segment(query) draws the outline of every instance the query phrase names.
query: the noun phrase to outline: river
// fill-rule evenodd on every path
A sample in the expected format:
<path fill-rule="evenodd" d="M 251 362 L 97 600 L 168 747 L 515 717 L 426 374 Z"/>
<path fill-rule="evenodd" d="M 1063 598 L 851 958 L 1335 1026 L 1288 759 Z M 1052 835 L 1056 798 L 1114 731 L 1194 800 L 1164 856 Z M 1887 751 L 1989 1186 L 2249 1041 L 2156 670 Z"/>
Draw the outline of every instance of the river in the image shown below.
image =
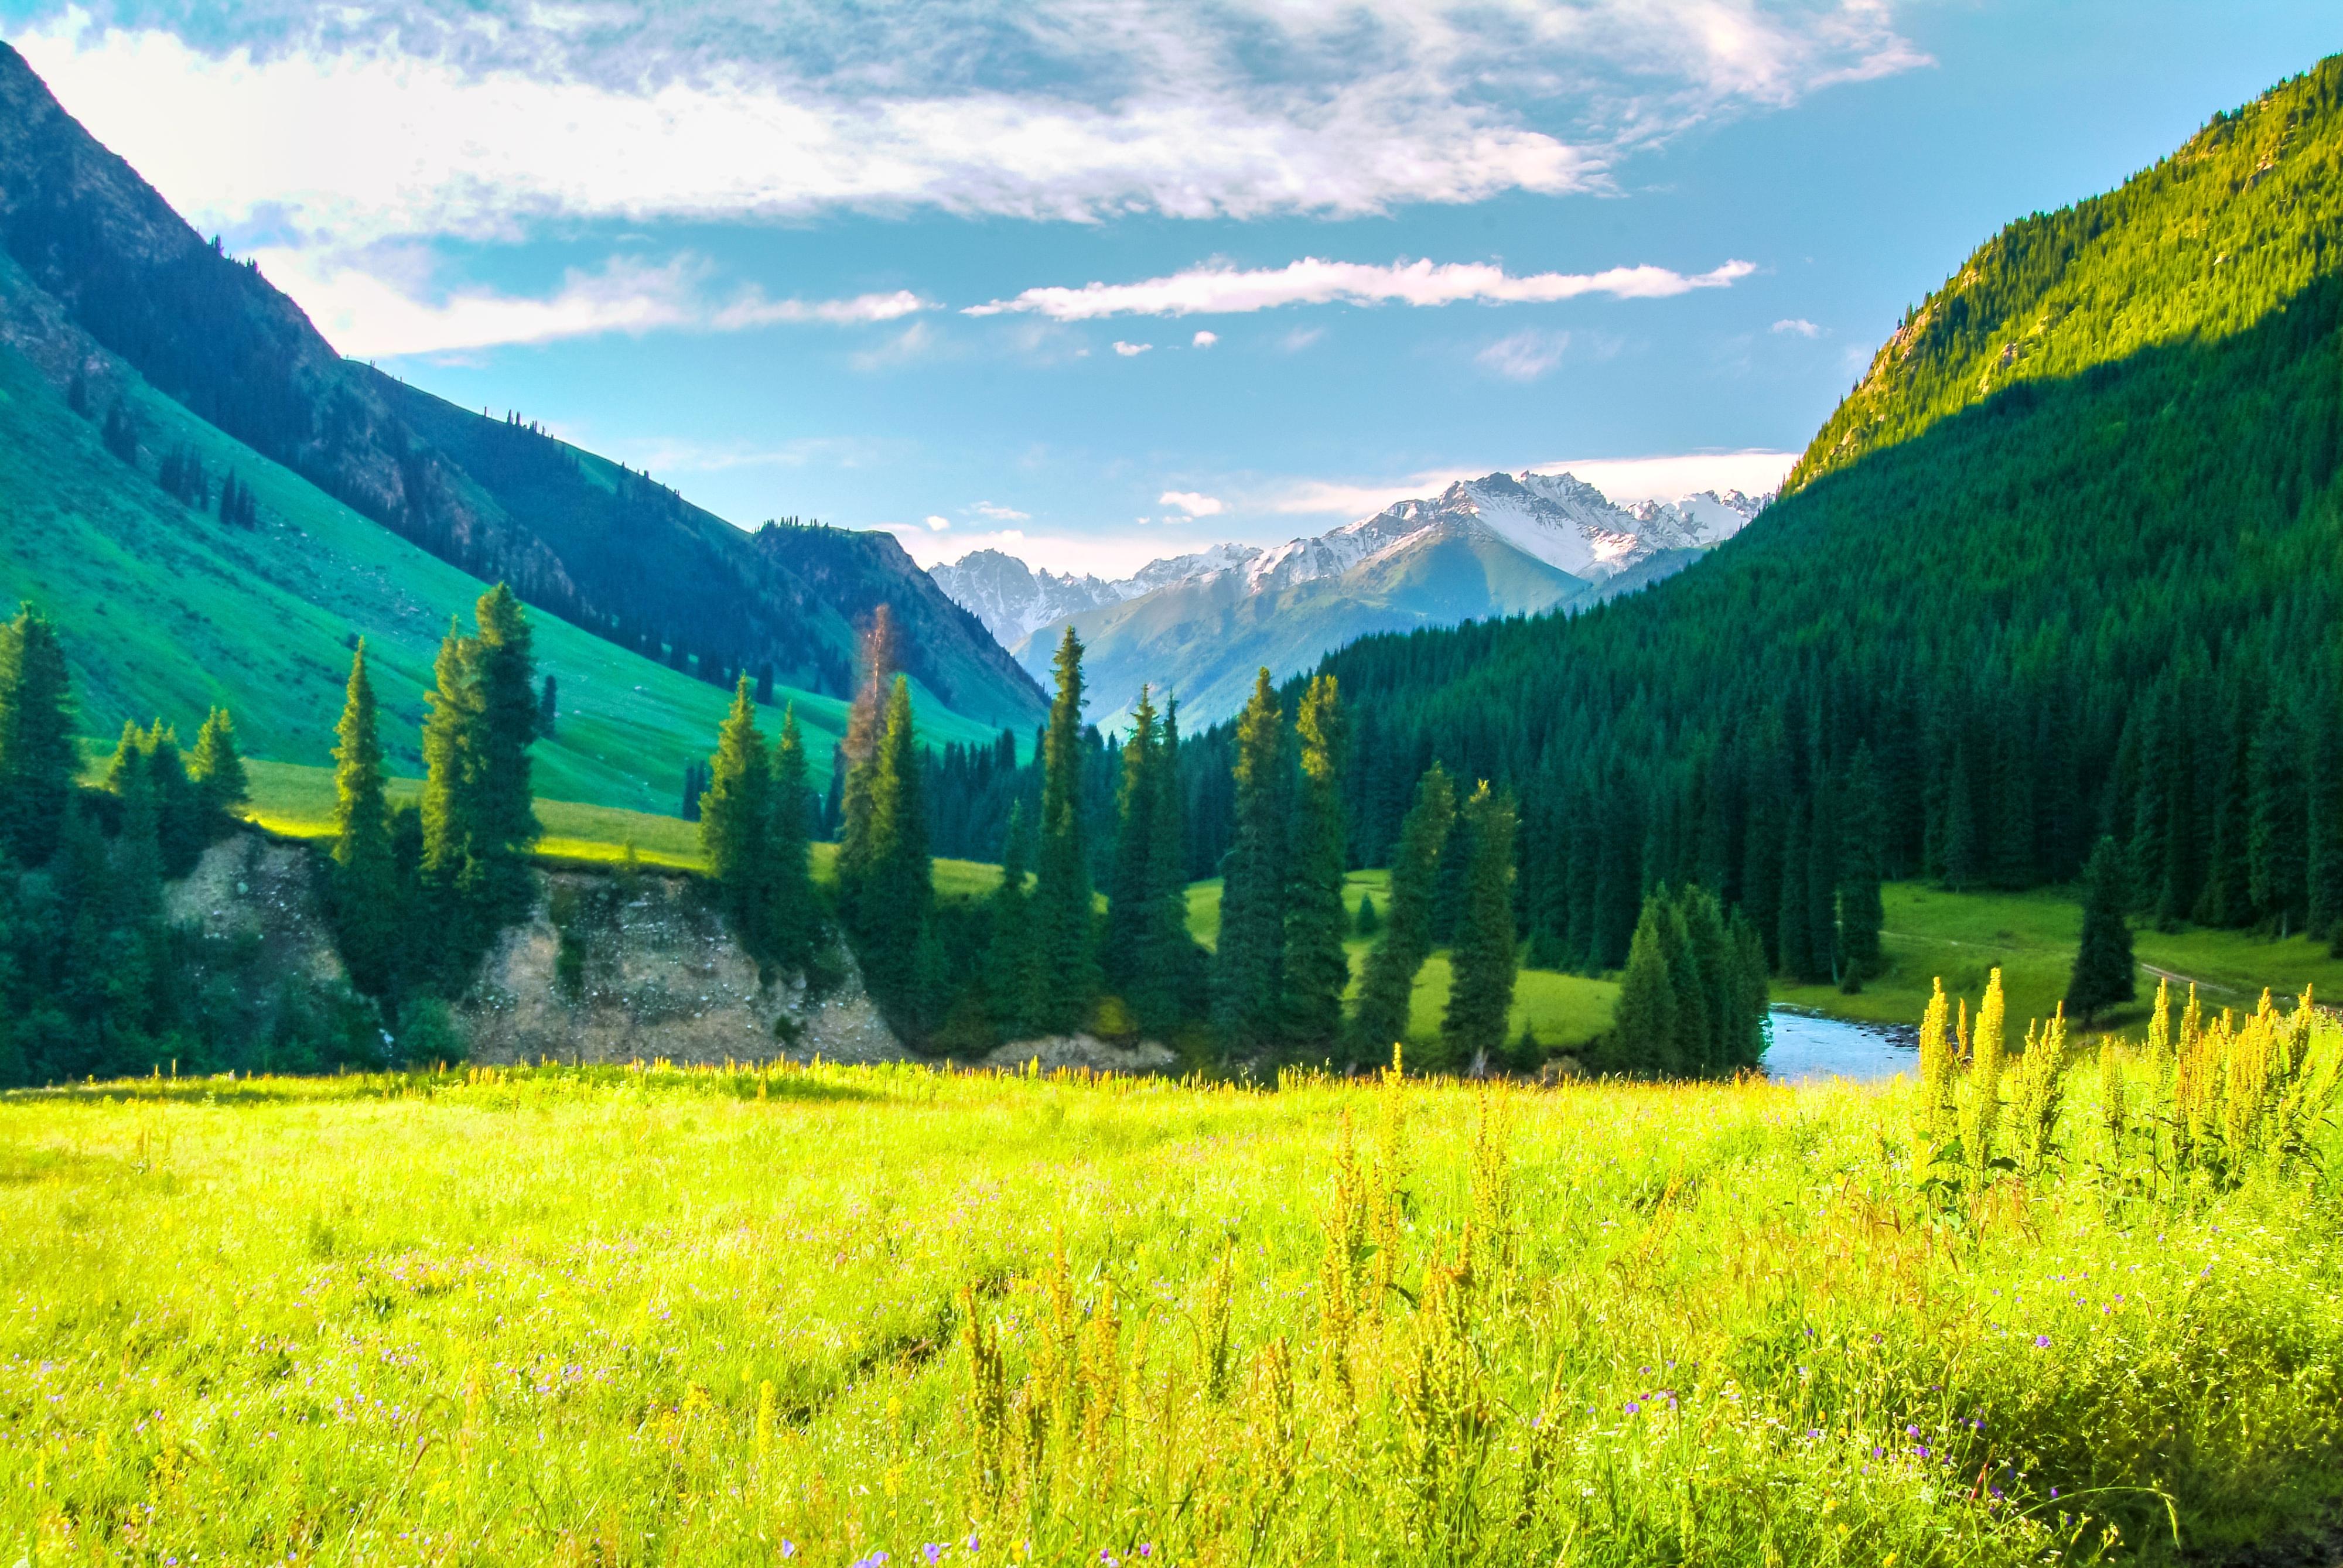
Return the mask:
<path fill-rule="evenodd" d="M 1769 1010 L 1773 1041 L 1764 1061 L 1768 1077 L 1788 1083 L 1816 1082 L 1835 1078 L 1853 1081 L 1880 1081 L 1916 1069 L 1916 1031 L 1910 1027 L 1861 1023 L 1776 1005 Z"/>

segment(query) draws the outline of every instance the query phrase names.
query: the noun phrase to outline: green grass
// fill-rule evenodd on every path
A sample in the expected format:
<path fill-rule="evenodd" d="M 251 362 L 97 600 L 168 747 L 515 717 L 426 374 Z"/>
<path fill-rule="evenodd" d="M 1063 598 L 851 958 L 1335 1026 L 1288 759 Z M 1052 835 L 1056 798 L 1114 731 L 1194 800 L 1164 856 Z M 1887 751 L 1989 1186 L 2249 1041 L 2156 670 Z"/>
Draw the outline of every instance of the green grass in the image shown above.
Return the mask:
<path fill-rule="evenodd" d="M 83 730 L 99 737 L 160 715 L 189 740 L 211 705 L 230 707 L 250 755 L 320 765 L 328 761 L 355 635 L 367 638 L 393 768 L 419 772 L 419 724 L 437 647 L 452 614 L 466 618 L 484 586 L 254 454 L 142 384 L 131 398 L 153 451 L 184 443 L 199 452 L 215 477 L 233 467 L 258 495 L 264 526 L 248 532 L 189 511 L 103 450 L 94 427 L 75 417 L 15 352 L 0 346 L 0 605 L 32 599 L 56 623 L 71 662 Z M 651 813 L 674 811 L 685 764 L 709 753 L 729 695 L 540 613 L 532 616 L 539 669 L 558 676 L 561 712 L 557 736 L 537 746 L 538 787 L 550 796 Z M 844 730 L 844 704 L 830 697 L 783 691 L 796 702 L 817 784 L 827 783 L 832 743 Z M 921 735 L 933 743 L 990 741 L 993 732 L 917 692 Z"/>
<path fill-rule="evenodd" d="M 1617 990 L 1616 981 L 1526 969 L 1520 970 L 1507 1028 L 1509 1037 L 1517 1037 L 1525 1026 L 1534 1030 L 1542 1044 L 1565 1049 L 1580 1045 L 1608 1030 Z M 1409 1043 L 1422 1045 L 1436 1040 L 1451 988 L 1451 972 L 1446 950 L 1439 950 L 1424 963 L 1411 997 Z M 1216 947 L 1220 926 L 1221 880 L 1216 879 L 1192 883 L 1187 890 L 1191 933 L 1206 947 Z M 1389 908 L 1389 873 L 1384 869 L 1350 871 L 1345 877 L 1344 901 L 1354 917 L 1362 896 L 1373 896 L 1380 912 Z M 1353 937 L 1345 943 L 1353 979 L 1349 997 L 1353 1000 L 1368 952 L 1376 939 Z"/>
<path fill-rule="evenodd" d="M 619 863 L 629 844 L 642 863 L 704 872 L 699 826 L 678 817 L 539 798 L 534 807 L 546 833 L 537 847 L 539 857 L 551 861 L 591 866 Z M 245 814 L 259 826 L 278 836 L 313 839 L 329 837 L 333 831 L 334 782 L 330 769 L 266 761 L 247 762 L 252 796 Z M 939 895 L 949 898 L 978 897 L 1000 885 L 999 866 L 940 858 L 933 862 L 933 883 Z M 812 846 L 812 869 L 818 882 L 830 879 L 836 846 L 819 842 Z M 420 780 L 394 777 L 387 791 L 395 806 L 418 799 Z"/>
<path fill-rule="evenodd" d="M 1289 1079 L 1280 1091 L 876 1069 L 731 1073 L 549 1069 L 436 1078 L 116 1083 L 0 1101 L 0 1553 L 29 1563 L 1632 1563 L 2017 1566 L 2171 1558 L 2170 1533 L 2214 1555 L 2313 1517 L 2343 1476 L 2343 1200 L 2304 1176 L 2144 1197 L 2116 1181 L 2087 1073 L 2073 1085 L 2055 1171 L 1952 1201 L 1912 1174 L 1913 1090 L 1605 1083 L 1515 1092 Z"/>
<path fill-rule="evenodd" d="M 2047 1017 L 2066 991 L 2080 930 L 2081 908 L 2070 892 L 2053 890 L 2024 893 L 1947 892 L 1916 882 L 1885 887 L 1883 950 L 1889 969 L 1853 997 L 1828 987 L 1774 986 L 1775 1000 L 1866 1021 L 1909 1021 L 1918 1017 L 1936 976 L 1955 993 L 1981 994 L 1988 970 L 2002 968 L 2012 1017 Z M 2299 937 L 2279 940 L 2238 931 L 2196 930 L 2167 934 L 2145 927 L 2135 932 L 2135 953 L 2141 965 L 2138 1002 L 2101 1015 L 2102 1026 L 2132 1029 L 2145 1017 L 2160 972 L 2174 976 L 2177 990 L 2194 980 L 2206 1004 L 2250 1011 L 2264 987 L 2291 997 L 2309 984 L 2329 999 L 2343 999 L 2343 962 L 2330 956 L 2326 946 Z"/>

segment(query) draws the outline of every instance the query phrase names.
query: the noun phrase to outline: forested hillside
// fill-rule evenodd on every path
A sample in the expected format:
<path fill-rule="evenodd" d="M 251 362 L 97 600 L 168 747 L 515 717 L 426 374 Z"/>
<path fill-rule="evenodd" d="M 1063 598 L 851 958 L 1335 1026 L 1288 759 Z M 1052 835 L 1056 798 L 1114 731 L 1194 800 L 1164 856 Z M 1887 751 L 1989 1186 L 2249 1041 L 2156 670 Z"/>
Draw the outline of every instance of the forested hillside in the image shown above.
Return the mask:
<path fill-rule="evenodd" d="M 460 409 L 338 356 L 290 299 L 192 230 L 136 173 L 87 136 L 14 51 L 0 44 L 0 249 L 12 265 L 0 283 L 0 340 L 25 357 L 55 393 L 107 425 L 126 463 L 157 475 L 170 455 L 131 420 L 137 386 L 148 387 L 356 512 L 482 580 L 508 580 L 526 601 L 606 640 L 659 657 L 725 689 L 742 668 L 833 696 L 851 691 L 855 626 L 882 602 L 923 635 L 908 654 L 909 671 L 948 706 L 989 724 L 1031 722 L 1043 711 L 1040 689 L 973 619 L 952 606 L 898 548 L 873 556 L 880 568 L 813 582 L 780 550 L 685 502 L 676 492 L 519 422 Z"/>
<path fill-rule="evenodd" d="M 2342 518 L 2336 474 L 2343 407 L 2343 62 L 2330 60 L 2206 130 L 2117 192 L 2010 226 L 1916 311 L 1800 463 L 1793 493 L 1708 560 L 1648 592 L 1581 614 L 1363 641 L 1325 661 L 1362 719 L 1349 799 L 1361 854 L 1390 845 L 1414 778 L 1428 762 L 1510 783 L 1523 802 L 1523 920 L 1549 958 L 1605 969 L 1623 962 L 1645 887 L 1699 879 L 1750 914 L 1777 970 L 1809 980 L 1837 975 L 1836 892 L 1869 876 L 1926 874 L 1959 888 L 2070 879 L 2102 833 L 2124 849 L 2137 907 L 2161 921 L 2332 929 L 2343 913 L 2336 628 Z M 1218 733 L 1188 749 L 1203 824 L 1227 743 Z"/>

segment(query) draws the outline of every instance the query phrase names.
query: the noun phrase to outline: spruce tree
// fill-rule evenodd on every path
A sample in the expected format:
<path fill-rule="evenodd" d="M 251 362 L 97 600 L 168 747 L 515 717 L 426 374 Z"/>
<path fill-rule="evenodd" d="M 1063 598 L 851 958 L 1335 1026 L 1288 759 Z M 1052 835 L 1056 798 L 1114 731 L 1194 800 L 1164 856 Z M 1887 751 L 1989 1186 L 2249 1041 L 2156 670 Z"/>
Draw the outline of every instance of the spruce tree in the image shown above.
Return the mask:
<path fill-rule="evenodd" d="M 1808 871 L 1805 887 L 1810 970 L 1807 978 L 1816 982 L 1835 982 L 1841 978 L 1837 928 L 1840 819 L 1828 776 L 1818 757 L 1814 770 L 1813 792 L 1807 809 Z"/>
<path fill-rule="evenodd" d="M 55 852 L 81 765 L 74 738 L 70 680 L 63 651 L 49 623 L 26 605 L 0 633 L 0 846 L 20 869 L 40 868 Z"/>
<path fill-rule="evenodd" d="M 420 739 L 425 777 L 421 798 L 422 879 L 436 899 L 451 908 L 470 878 L 476 843 L 481 836 L 477 800 L 478 756 L 484 723 L 479 684 L 476 678 L 477 646 L 460 635 L 452 618 L 435 659 L 435 684 L 426 697 L 427 710 Z"/>
<path fill-rule="evenodd" d="M 1093 892 L 1084 839 L 1082 785 L 1085 755 L 1081 719 L 1084 694 L 1081 667 L 1082 646 L 1069 624 L 1052 662 L 1057 683 L 1043 747 L 1043 779 L 1032 915 L 1042 967 L 1039 1024 L 1053 1033 L 1069 1033 L 1085 1025 L 1100 990 Z"/>
<path fill-rule="evenodd" d="M 1674 1056 L 1677 1040 L 1677 1003 L 1661 927 L 1662 917 L 1658 900 L 1647 900 L 1635 929 L 1614 1007 L 1613 1030 L 1598 1059 L 1605 1070 L 1637 1076 L 1664 1075 L 1679 1070 Z"/>
<path fill-rule="evenodd" d="M 1884 911 L 1881 885 L 1881 806 L 1873 757 L 1867 745 L 1859 747 L 1850 766 L 1840 805 L 1842 814 L 1838 934 L 1843 968 L 1842 987 L 1855 990 L 1861 980 L 1879 972 Z"/>
<path fill-rule="evenodd" d="M 1153 843 L 1148 860 L 1151 914 L 1141 933 L 1141 960 L 1127 998 L 1141 1028 L 1159 1034 L 1171 1030 L 1202 1005 L 1195 996 L 1201 979 L 1202 951 L 1191 935 L 1188 927 L 1186 818 L 1176 699 L 1167 703 L 1159 732 L 1155 799 L 1151 826 Z"/>
<path fill-rule="evenodd" d="M 1812 859 L 1809 839 L 1811 799 L 1802 797 L 1791 803 L 1786 814 L 1786 829 L 1783 839 L 1776 928 L 1782 973 L 1794 982 L 1806 983 L 1814 978 L 1813 929 L 1809 919 L 1808 879 Z"/>
<path fill-rule="evenodd" d="M 868 828 L 869 858 L 858 906 L 860 956 L 870 993 L 898 1029 L 915 1033 L 920 1016 L 919 960 L 932 903 L 932 876 L 920 754 L 912 716 L 908 677 L 895 677 L 870 769 Z"/>
<path fill-rule="evenodd" d="M 1742 911 L 1735 910 L 1727 927 L 1733 948 L 1735 974 L 1739 985 L 1742 1006 L 1735 1017 L 1728 1065 L 1736 1068 L 1760 1067 L 1770 1038 L 1768 968 L 1760 930 Z"/>
<path fill-rule="evenodd" d="M 557 736 L 558 715 L 558 681 L 555 675 L 549 672 L 543 678 L 539 696 L 538 729 L 540 738 L 552 739 Z"/>
<path fill-rule="evenodd" d="M 1283 1030 L 1289 1044 L 1308 1052 L 1329 1050 L 1340 1043 L 1343 994 L 1349 982 L 1343 883 L 1346 857 L 1342 778 L 1348 760 L 1346 719 L 1334 677 L 1319 675 L 1306 688 L 1296 716 L 1295 730 L 1300 745 L 1300 779 L 1286 862 L 1282 981 Z"/>
<path fill-rule="evenodd" d="M 896 668 L 897 650 L 890 608 L 882 602 L 876 609 L 860 644 L 863 678 L 851 705 L 833 781 L 839 791 L 838 852 L 834 864 L 835 895 L 840 918 L 849 932 L 860 932 L 859 900 L 872 852 L 870 839 L 871 769 L 880 746 L 885 710 Z"/>
<path fill-rule="evenodd" d="M 1164 789 L 1158 740 L 1158 716 L 1148 687 L 1142 686 L 1130 733 L 1121 749 L 1121 776 L 1118 795 L 1118 829 L 1108 889 L 1108 908 L 1101 954 L 1102 975 L 1109 990 L 1128 999 L 1149 958 L 1147 937 L 1154 916 L 1152 860 L 1157 846 L 1153 822 Z"/>
<path fill-rule="evenodd" d="M 1258 671 L 1254 691 L 1237 720 L 1234 783 L 1234 830 L 1222 866 L 1221 928 L 1213 970 L 1212 1019 L 1227 1051 L 1260 1050 L 1275 1040 L 1282 961 L 1285 769 L 1290 766 L 1284 717 L 1265 667 Z"/>
<path fill-rule="evenodd" d="M 538 735 L 539 717 L 530 628 L 518 600 L 501 582 L 478 599 L 476 609 L 479 651 L 477 666 L 483 726 L 478 743 L 478 850 L 487 863 L 488 904 L 499 924 L 517 911 L 528 900 L 526 858 L 543 832 L 535 816 L 529 748 Z"/>
<path fill-rule="evenodd" d="M 2085 900 L 2081 937 L 2065 1001 L 2066 1010 L 2089 1023 L 2103 1008 L 2136 998 L 2135 968 L 2131 935 L 2126 915 L 2129 896 L 2121 852 L 2112 838 L 2103 838 L 2093 852 L 2085 873 Z"/>
<path fill-rule="evenodd" d="M 769 839 L 773 825 L 771 758 L 758 722 L 750 683 L 745 676 L 739 681 L 729 715 L 720 728 L 707 789 L 700 801 L 699 838 L 703 854 L 727 914 L 742 946 L 763 965 L 776 961 L 769 920 L 773 907 L 766 882 L 772 870 Z"/>
<path fill-rule="evenodd" d="M 1506 1026 L 1517 975 L 1517 938 L 1513 900 L 1516 811 L 1510 795 L 1494 794 L 1483 779 L 1462 811 L 1463 828 L 1471 850 L 1463 905 L 1451 954 L 1452 990 L 1442 1030 L 1443 1046 L 1451 1066 L 1471 1068 L 1499 1057 L 1504 1046 Z"/>
<path fill-rule="evenodd" d="M 1662 889 L 1653 898 L 1660 907 L 1658 927 L 1674 1003 L 1674 1043 L 1670 1055 L 1674 1072 L 1696 1076 L 1704 1070 L 1710 1048 L 1713 1023 L 1706 981 L 1693 950 L 1682 907 Z"/>
<path fill-rule="evenodd" d="M 1381 921 L 1371 892 L 1364 892 L 1362 897 L 1353 927 L 1353 934 L 1362 938 L 1372 938 L 1381 930 Z"/>
<path fill-rule="evenodd" d="M 205 721 L 189 760 L 189 772 L 202 810 L 209 819 L 207 829 L 212 835 L 226 830 L 236 807 L 248 800 L 249 783 L 236 739 L 232 718 L 226 708 L 213 708 Z"/>
<path fill-rule="evenodd" d="M 2251 750 L 2251 810 L 2248 844 L 2250 895 L 2255 914 L 2281 938 L 2291 935 L 2307 922 L 2308 798 L 2304 785 L 2301 740 L 2287 704 L 2274 701 L 2266 713 Z"/>
<path fill-rule="evenodd" d="M 354 987 L 370 995 L 383 996 L 394 990 L 405 910 L 394 852 L 376 703 L 362 638 L 354 652 L 344 709 L 337 728 L 335 838 L 329 880 L 329 899 L 340 951 Z"/>
<path fill-rule="evenodd" d="M 1688 884 L 1679 890 L 1675 903 L 1682 920 L 1691 970 L 1698 976 L 1705 1028 L 1696 1051 L 1686 1054 L 1685 1070 L 1705 1075 L 1729 1071 L 1735 1060 L 1746 1003 L 1745 989 L 1738 973 L 1736 956 L 1721 906 L 1714 894 L 1698 884 Z"/>
<path fill-rule="evenodd" d="M 1419 782 L 1414 803 L 1403 822 L 1390 875 L 1387 913 L 1380 942 L 1369 952 L 1353 1023 L 1354 1059 L 1373 1064 L 1406 1038 L 1415 977 L 1431 950 L 1431 910 L 1436 870 L 1453 827 L 1455 809 L 1453 787 L 1444 770 L 1436 763 Z"/>
<path fill-rule="evenodd" d="M 804 973 L 811 980 L 823 980 L 821 916 L 811 876 L 809 833 L 810 796 L 808 761 L 793 704 L 785 709 L 781 733 L 773 756 L 772 821 L 766 837 L 768 866 L 761 883 L 768 908 L 764 919 L 775 964 L 785 973 Z"/>

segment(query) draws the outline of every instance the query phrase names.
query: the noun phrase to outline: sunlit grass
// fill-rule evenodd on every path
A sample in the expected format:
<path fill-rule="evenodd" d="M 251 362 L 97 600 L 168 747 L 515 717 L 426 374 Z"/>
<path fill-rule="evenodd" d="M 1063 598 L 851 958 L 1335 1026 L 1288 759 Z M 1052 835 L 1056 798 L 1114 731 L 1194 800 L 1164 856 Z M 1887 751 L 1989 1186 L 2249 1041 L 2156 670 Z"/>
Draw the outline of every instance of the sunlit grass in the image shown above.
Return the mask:
<path fill-rule="evenodd" d="M 2332 1190 L 2302 1175 L 2147 1197 L 2098 1173 L 2109 1156 L 2087 1072 L 2072 1082 L 2056 1173 L 1947 1200 L 1914 1178 L 1912 1088 L 1583 1084 L 1540 1091 L 1290 1080 L 1282 1091 L 825 1067 L 777 1072 L 526 1070 L 433 1078 L 125 1083 L 0 1100 L 0 1546 L 29 1562 L 746 1563 L 892 1561 L 1096 1563 L 2020 1563 L 2169 1553 L 2172 1523 L 2205 1549 L 2303 1520 L 2334 1492 L 2343 1418 L 2343 1256 Z"/>

